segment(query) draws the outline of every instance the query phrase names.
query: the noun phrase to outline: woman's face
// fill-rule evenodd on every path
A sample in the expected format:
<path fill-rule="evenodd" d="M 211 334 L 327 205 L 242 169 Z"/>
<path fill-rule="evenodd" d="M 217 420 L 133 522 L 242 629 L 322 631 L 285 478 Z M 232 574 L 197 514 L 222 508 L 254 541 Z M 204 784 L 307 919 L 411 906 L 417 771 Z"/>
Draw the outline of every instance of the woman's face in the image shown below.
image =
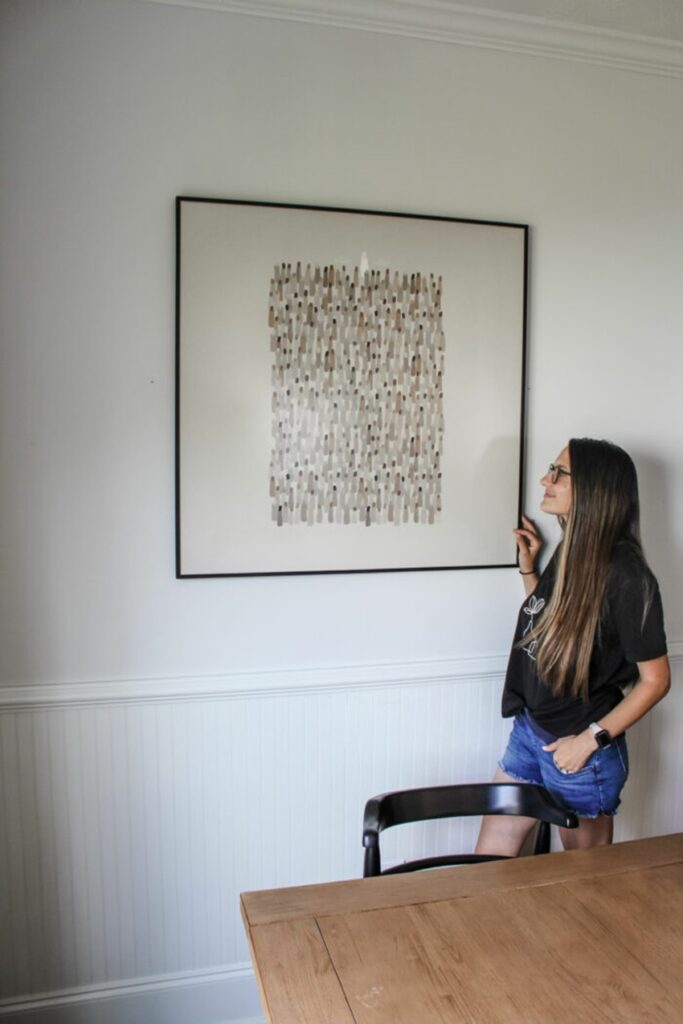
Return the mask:
<path fill-rule="evenodd" d="M 540 481 L 545 490 L 540 506 L 541 510 L 549 514 L 560 516 L 568 516 L 571 507 L 572 495 L 571 471 L 569 450 L 566 446 L 556 458 L 546 474 L 542 477 Z"/>

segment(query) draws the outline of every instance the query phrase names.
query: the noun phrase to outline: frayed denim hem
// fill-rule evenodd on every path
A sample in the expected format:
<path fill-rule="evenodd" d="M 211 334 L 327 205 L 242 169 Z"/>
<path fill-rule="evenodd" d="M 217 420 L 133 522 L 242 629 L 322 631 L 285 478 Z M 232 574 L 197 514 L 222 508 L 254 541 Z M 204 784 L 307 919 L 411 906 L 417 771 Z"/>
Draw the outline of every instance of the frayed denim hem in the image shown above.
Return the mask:
<path fill-rule="evenodd" d="M 595 814 L 589 814 L 578 811 L 572 808 L 567 809 L 581 819 L 595 820 L 601 816 L 614 817 L 620 812 L 618 807 L 610 811 L 602 810 Z"/>
<path fill-rule="evenodd" d="M 497 761 L 497 766 L 506 774 L 515 780 L 521 783 L 535 785 L 542 785 L 542 783 L 522 777 L 513 772 L 509 771 L 505 766 L 502 761 Z"/>

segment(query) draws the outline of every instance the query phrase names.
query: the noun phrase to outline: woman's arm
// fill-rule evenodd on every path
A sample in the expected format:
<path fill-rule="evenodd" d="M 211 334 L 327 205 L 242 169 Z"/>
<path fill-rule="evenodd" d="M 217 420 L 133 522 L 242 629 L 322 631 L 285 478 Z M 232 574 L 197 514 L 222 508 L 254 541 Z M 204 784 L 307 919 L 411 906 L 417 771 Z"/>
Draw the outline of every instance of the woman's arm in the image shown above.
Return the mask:
<path fill-rule="evenodd" d="M 657 703 L 666 695 L 670 687 L 670 669 L 667 655 L 652 660 L 638 663 L 640 678 L 631 691 L 607 714 L 597 723 L 604 728 L 614 737 L 624 732 L 639 720 Z M 597 748 L 598 744 L 590 730 L 586 729 L 581 734 L 561 738 L 553 743 L 546 745 L 543 749 L 553 753 L 557 767 L 571 773 L 579 771 Z"/>
<path fill-rule="evenodd" d="M 613 736 L 623 733 L 642 717 L 667 694 L 670 688 L 670 668 L 667 655 L 653 660 L 638 663 L 640 678 L 633 688 L 618 705 L 600 720 L 599 724 Z"/>

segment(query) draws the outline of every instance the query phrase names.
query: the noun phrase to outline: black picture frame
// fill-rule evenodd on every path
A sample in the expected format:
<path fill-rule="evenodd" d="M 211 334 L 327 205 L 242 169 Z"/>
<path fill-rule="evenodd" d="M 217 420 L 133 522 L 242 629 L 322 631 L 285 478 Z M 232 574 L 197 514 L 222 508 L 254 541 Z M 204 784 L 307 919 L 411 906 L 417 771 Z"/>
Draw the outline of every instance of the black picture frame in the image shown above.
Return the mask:
<path fill-rule="evenodd" d="M 524 456 L 529 227 L 523 224 L 432 215 L 187 196 L 176 197 L 176 578 L 501 568 L 517 564 L 509 531 L 521 514 Z"/>

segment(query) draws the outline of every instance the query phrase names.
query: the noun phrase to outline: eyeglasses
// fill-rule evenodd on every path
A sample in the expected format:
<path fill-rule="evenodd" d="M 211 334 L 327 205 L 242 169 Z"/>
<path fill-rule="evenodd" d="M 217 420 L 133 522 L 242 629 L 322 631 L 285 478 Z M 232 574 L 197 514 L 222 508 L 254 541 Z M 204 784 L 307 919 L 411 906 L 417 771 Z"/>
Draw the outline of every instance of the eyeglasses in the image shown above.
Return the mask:
<path fill-rule="evenodd" d="M 559 477 L 561 475 L 571 476 L 571 472 L 561 467 L 555 465 L 551 463 L 548 468 L 547 474 L 552 484 L 556 484 Z"/>

